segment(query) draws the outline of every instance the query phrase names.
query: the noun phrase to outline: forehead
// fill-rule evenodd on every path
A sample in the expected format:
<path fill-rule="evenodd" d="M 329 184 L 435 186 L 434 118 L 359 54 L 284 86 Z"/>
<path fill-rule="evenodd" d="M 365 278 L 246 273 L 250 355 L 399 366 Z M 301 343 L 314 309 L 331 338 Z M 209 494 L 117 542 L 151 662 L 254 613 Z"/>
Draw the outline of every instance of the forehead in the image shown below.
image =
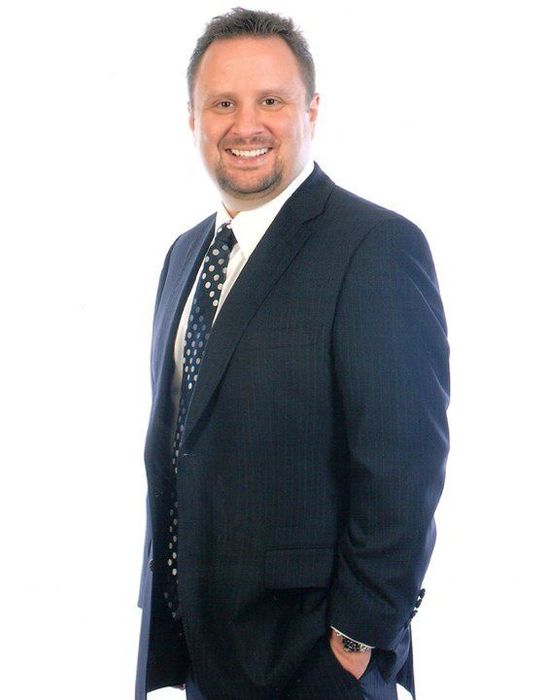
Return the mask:
<path fill-rule="evenodd" d="M 279 37 L 238 37 L 234 38 L 217 40 L 208 47 L 197 69 L 195 83 L 195 95 L 227 91 L 241 90 L 245 88 L 259 90 L 263 87 L 272 88 L 276 86 L 298 92 L 305 92 L 305 87 L 298 61 L 285 41 Z"/>

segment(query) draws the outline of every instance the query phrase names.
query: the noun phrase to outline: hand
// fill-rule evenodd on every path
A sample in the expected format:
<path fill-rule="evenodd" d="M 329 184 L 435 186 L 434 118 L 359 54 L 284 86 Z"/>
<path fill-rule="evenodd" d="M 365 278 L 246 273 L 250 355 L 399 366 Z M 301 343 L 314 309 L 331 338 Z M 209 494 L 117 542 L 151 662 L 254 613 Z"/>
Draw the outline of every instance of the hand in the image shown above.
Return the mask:
<path fill-rule="evenodd" d="M 363 676 L 369 664 L 371 657 L 371 650 L 364 652 L 349 652 L 344 649 L 342 642 L 342 638 L 336 635 L 335 631 L 331 629 L 330 644 L 331 648 L 337 659 L 344 669 L 352 675 L 358 680 Z"/>

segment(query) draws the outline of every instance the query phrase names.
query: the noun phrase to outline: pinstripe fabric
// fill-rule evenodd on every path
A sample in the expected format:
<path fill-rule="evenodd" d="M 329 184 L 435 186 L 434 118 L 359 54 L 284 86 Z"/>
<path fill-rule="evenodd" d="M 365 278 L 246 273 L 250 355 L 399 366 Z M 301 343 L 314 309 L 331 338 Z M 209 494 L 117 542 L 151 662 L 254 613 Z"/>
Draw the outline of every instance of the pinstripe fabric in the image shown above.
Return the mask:
<path fill-rule="evenodd" d="M 216 318 L 187 418 L 177 486 L 179 593 L 183 611 L 181 635 L 168 627 L 160 609 L 155 567 L 144 566 L 143 609 L 150 623 L 142 626 L 136 699 L 144 700 L 143 690 L 184 682 L 191 662 L 199 686 L 210 700 L 271 700 L 307 698 L 337 700 L 360 693 L 360 685 L 325 653 L 329 624 L 375 646 L 378 672 L 388 685 L 397 681 L 413 691 L 410 622 L 435 541 L 434 512 L 442 490 L 447 449 L 448 351 L 444 315 L 431 256 L 422 233 L 406 219 L 337 188 L 318 167 L 285 204 L 242 271 Z M 206 246 L 211 217 L 175 241 L 166 261 L 159 286 L 152 345 L 153 403 L 145 453 L 148 479 L 152 546 L 165 524 L 165 469 L 169 462 L 170 392 L 173 341 L 178 319 Z"/>
<path fill-rule="evenodd" d="M 367 671 L 358 682 L 351 678 L 347 673 L 336 666 L 337 662 L 335 658 L 329 659 L 330 652 L 324 643 L 322 648 L 315 647 L 312 657 L 313 663 L 304 663 L 302 669 L 302 674 L 298 680 L 298 689 L 283 695 L 286 700 L 302 698 L 302 700 L 331 700 L 333 684 L 338 688 L 341 697 L 363 700 L 398 700 L 396 682 L 386 682 L 380 673 L 373 659 L 370 663 Z M 192 677 L 187 678 L 186 687 L 187 700 L 208 700 Z"/>

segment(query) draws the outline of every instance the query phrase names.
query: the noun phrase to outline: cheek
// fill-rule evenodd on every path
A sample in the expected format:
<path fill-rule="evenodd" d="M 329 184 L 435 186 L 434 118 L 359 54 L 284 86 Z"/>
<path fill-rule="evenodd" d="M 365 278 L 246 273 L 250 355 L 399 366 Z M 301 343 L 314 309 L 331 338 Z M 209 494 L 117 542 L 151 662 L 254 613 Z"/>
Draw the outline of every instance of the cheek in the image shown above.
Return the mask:
<path fill-rule="evenodd" d="M 198 142 L 198 146 L 202 157 L 206 163 L 210 163 L 217 162 L 220 157 L 218 145 L 218 140 L 210 133 L 202 133 Z"/>
<path fill-rule="evenodd" d="M 215 142 L 211 134 L 207 133 L 203 133 L 201 137 L 200 142 L 203 148 L 209 149 L 213 146 Z"/>
<path fill-rule="evenodd" d="M 204 124 L 201 124 L 198 132 L 199 134 L 199 142 L 204 145 L 212 143 L 213 134 L 211 128 Z"/>
<path fill-rule="evenodd" d="M 205 118 L 197 124 L 195 135 L 196 134 L 196 140 L 201 146 L 201 147 L 210 149 L 214 147 L 216 148 L 222 136 L 222 130 L 219 125 L 215 125 Z"/>
<path fill-rule="evenodd" d="M 277 135 L 280 139 L 281 143 L 286 145 L 290 149 L 294 150 L 299 148 L 303 142 L 304 142 L 310 139 L 309 132 L 310 131 L 309 124 L 305 122 L 293 120 L 288 120 L 278 124 Z"/>

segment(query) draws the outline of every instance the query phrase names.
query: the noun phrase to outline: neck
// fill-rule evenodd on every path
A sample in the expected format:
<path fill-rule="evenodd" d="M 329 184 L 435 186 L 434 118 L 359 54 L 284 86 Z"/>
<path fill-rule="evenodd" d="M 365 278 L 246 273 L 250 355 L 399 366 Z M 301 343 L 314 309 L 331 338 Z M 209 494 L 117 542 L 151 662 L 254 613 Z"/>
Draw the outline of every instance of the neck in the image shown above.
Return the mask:
<path fill-rule="evenodd" d="M 221 192 L 221 196 L 224 207 L 232 218 L 240 212 L 256 209 L 266 204 L 277 196 L 267 197 L 260 199 L 249 200 L 249 201 L 232 198 L 227 196 L 225 192 Z"/>

